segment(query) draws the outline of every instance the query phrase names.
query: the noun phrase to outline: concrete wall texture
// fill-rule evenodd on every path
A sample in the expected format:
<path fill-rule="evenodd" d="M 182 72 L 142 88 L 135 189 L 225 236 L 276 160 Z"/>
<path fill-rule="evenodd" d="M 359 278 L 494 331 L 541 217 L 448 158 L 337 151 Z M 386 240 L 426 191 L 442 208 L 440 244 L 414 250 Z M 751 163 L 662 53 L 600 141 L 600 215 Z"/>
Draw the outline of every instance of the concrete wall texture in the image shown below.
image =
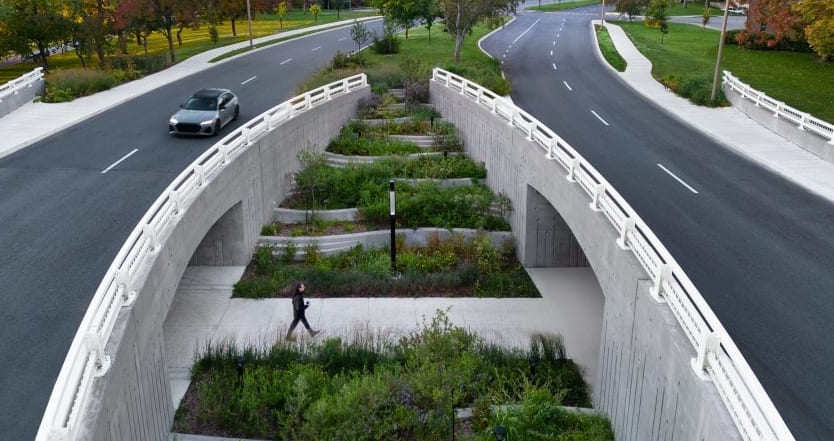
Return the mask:
<path fill-rule="evenodd" d="M 773 112 L 762 107 L 757 107 L 753 101 L 743 98 L 740 93 L 725 84 L 723 90 L 729 101 L 739 110 L 758 123 L 790 141 L 805 150 L 828 162 L 834 163 L 834 145 L 824 138 L 809 130 L 799 130 L 797 125 L 787 119 L 774 117 Z"/>
<path fill-rule="evenodd" d="M 690 360 L 696 354 L 666 305 L 655 303 L 648 293 L 651 281 L 631 252 L 622 250 L 615 243 L 617 235 L 603 215 L 589 209 L 589 199 L 578 186 L 567 181 L 561 167 L 553 161 L 546 160 L 544 150 L 526 139 L 527 135 L 459 93 L 433 82 L 430 87 L 431 101 L 446 120 L 456 125 L 468 152 L 475 161 L 484 161 L 488 172 L 486 182 L 493 190 L 504 194 L 512 200 L 513 210 L 510 221 L 517 240 L 517 252 L 527 266 L 562 261 L 581 263 L 585 258 L 595 272 L 605 297 L 597 390 L 593 391 L 595 406 L 610 418 L 618 440 L 741 440 L 740 435 L 713 385 L 698 379 L 689 366 Z M 543 208 L 542 200 L 547 200 L 559 215 L 555 218 Z M 577 253 L 573 243 L 581 246 L 582 254 Z"/>
<path fill-rule="evenodd" d="M 164 356 L 163 324 L 173 300 L 177 286 L 189 261 L 202 265 L 240 265 L 248 262 L 262 226 L 271 220 L 275 206 L 289 192 L 293 172 L 300 168 L 298 153 L 303 150 L 323 151 L 330 139 L 338 134 L 340 127 L 354 114 L 357 101 L 371 92 L 365 87 L 307 111 L 273 129 L 227 165 L 225 169 L 210 182 L 181 217 L 171 233 L 163 242 L 153 263 L 136 285 L 138 296 L 132 306 L 122 310 L 106 351 L 111 356 L 113 364 L 109 372 L 93 384 L 93 398 L 81 439 L 100 441 L 167 441 L 174 413 Z"/>
<path fill-rule="evenodd" d="M 18 89 L 17 93 L 4 97 L 0 101 L 0 118 L 22 106 L 33 101 L 35 97 L 42 94 L 45 86 L 45 80 L 41 80 L 28 87 Z"/>

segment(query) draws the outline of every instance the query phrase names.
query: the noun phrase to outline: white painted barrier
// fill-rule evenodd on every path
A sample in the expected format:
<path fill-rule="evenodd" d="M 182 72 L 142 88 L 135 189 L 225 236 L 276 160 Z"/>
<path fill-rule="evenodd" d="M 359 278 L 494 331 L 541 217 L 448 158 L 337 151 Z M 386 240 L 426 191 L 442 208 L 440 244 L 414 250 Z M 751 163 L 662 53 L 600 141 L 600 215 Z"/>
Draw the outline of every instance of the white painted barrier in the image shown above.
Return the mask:
<path fill-rule="evenodd" d="M 268 110 L 227 135 L 201 155 L 179 174 L 148 210 L 126 240 L 96 291 L 75 336 L 54 386 L 35 441 L 80 441 L 79 430 L 84 419 L 93 380 L 108 373 L 111 360 L 105 349 L 121 308 L 130 306 L 137 296 L 133 285 L 149 269 L 155 254 L 181 214 L 212 179 L 233 159 L 266 132 L 275 128 L 278 124 L 327 101 L 334 96 L 350 92 L 367 85 L 366 74 L 359 74 L 321 87 L 290 99 Z"/>
<path fill-rule="evenodd" d="M 691 364 L 696 375 L 705 380 L 713 382 L 743 438 L 752 441 L 794 441 L 793 437 L 768 395 L 729 335 L 695 286 L 665 247 L 625 200 L 592 165 L 554 132 L 523 110 L 502 97 L 466 79 L 435 67 L 432 80 L 486 107 L 509 124 L 519 129 L 543 149 L 546 158 L 558 164 L 564 171 L 567 180 L 580 186 L 590 198 L 590 209 L 603 213 L 619 234 L 618 245 L 624 249 L 631 250 L 653 282 L 651 293 L 656 300 L 667 304 L 697 353 Z"/>
<path fill-rule="evenodd" d="M 829 144 L 834 144 L 834 125 L 787 105 L 783 102 L 776 100 L 762 92 L 752 88 L 747 84 L 742 82 L 728 71 L 723 71 L 723 83 L 739 93 L 743 98 L 754 102 L 757 107 L 763 107 L 773 112 L 774 117 L 786 119 L 797 125 L 798 130 L 808 130 L 828 140 Z"/>
<path fill-rule="evenodd" d="M 36 83 L 43 80 L 43 67 L 36 67 L 34 70 L 6 83 L 0 87 L 0 103 L 5 98 L 9 96 L 18 94 L 20 89 L 31 87 Z"/>

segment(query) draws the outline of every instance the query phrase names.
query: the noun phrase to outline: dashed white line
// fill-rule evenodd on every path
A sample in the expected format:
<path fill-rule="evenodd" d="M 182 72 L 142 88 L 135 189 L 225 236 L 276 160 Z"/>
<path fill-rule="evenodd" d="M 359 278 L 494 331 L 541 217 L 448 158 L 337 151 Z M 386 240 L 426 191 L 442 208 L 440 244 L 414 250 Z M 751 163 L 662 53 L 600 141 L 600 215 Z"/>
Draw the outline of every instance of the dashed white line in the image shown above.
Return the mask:
<path fill-rule="evenodd" d="M 541 20 L 539 19 L 536 20 L 536 21 L 523 32 L 512 41 L 512 44 L 514 44 L 528 32 Z"/>
<path fill-rule="evenodd" d="M 556 45 L 556 41 L 554 40 L 552 43 L 553 47 L 554 46 Z"/>
<path fill-rule="evenodd" d="M 695 194 L 698 194 L 698 191 L 696 190 L 681 179 L 661 164 L 659 163 L 656 165 L 659 167 L 668 174 L 688 189 Z"/>
<path fill-rule="evenodd" d="M 257 77 L 258 76 L 254 76 L 240 83 L 242 85 L 244 85 L 256 79 Z"/>
<path fill-rule="evenodd" d="M 565 86 L 569 91 L 573 91 L 573 90 L 569 84 L 565 81 L 563 81 L 563 83 Z"/>
<path fill-rule="evenodd" d="M 501 56 L 503 57 L 501 58 L 506 58 L 506 54 L 505 54 Z"/>
<path fill-rule="evenodd" d="M 557 33 L 557 38 L 561 37 L 560 36 L 560 33 Z"/>
<path fill-rule="evenodd" d="M 343 37 L 339 39 L 337 40 L 339 41 L 343 41 L 347 39 L 347 37 Z"/>
<path fill-rule="evenodd" d="M 601 122 L 607 126 L 610 126 L 602 117 L 593 110 L 591 110 L 591 113 L 598 118 Z"/>
<path fill-rule="evenodd" d="M 115 162 L 101 172 L 101 174 L 105 174 L 106 173 L 128 158 L 134 154 L 138 151 L 138 149 L 134 149 L 134 150 L 124 156 L 120 159 Z"/>
<path fill-rule="evenodd" d="M 553 50 L 550 50 L 550 56 L 553 56 Z"/>
<path fill-rule="evenodd" d="M 552 63 L 552 66 L 554 70 L 557 70 L 557 65 L 556 67 L 555 63 Z"/>
<path fill-rule="evenodd" d="M 290 58 L 280 63 L 280 65 L 283 65 L 293 60 L 291 59 L 293 58 Z"/>
<path fill-rule="evenodd" d="M 314 48 L 313 47 L 312 51 L 316 51 L 322 48 L 320 47 L 322 46 L 319 46 Z"/>

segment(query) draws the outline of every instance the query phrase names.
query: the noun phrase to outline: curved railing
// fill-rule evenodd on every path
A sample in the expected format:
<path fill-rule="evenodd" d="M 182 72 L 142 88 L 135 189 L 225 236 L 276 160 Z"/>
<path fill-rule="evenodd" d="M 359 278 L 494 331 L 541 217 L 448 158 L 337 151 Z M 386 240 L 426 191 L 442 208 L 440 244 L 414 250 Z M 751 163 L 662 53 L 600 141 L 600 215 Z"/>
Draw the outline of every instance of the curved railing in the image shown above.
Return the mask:
<path fill-rule="evenodd" d="M 0 103 L 5 98 L 12 95 L 17 94 L 20 89 L 30 87 L 35 83 L 43 79 L 43 67 L 36 67 L 34 70 L 6 83 L 0 87 Z"/>
<path fill-rule="evenodd" d="M 617 243 L 622 249 L 630 249 L 654 282 L 650 292 L 654 299 L 667 304 L 698 354 L 692 361 L 692 367 L 699 378 L 712 380 L 743 438 L 749 440 L 794 441 L 793 437 L 780 415 L 741 353 L 700 293 L 665 247 L 625 200 L 592 165 L 548 127 L 509 101 L 475 83 L 441 69 L 434 68 L 432 80 L 451 89 L 489 109 L 498 116 L 527 134 L 527 139 L 539 145 L 549 159 L 560 165 L 566 172 L 567 180 L 580 186 L 591 197 L 590 209 L 603 213 L 619 234 Z"/>
<path fill-rule="evenodd" d="M 121 308 L 132 304 L 137 295 L 134 284 L 150 267 L 156 253 L 178 219 L 205 187 L 231 160 L 244 151 L 263 134 L 273 129 L 276 125 L 336 96 L 368 85 L 365 74 L 359 74 L 318 88 L 288 100 L 266 111 L 226 136 L 202 154 L 177 176 L 151 206 L 126 240 L 96 291 L 72 343 L 55 384 L 35 441 L 79 441 L 79 430 L 90 393 L 93 379 L 106 374 L 110 366 L 110 359 L 105 349 Z"/>
<path fill-rule="evenodd" d="M 799 130 L 808 130 L 828 140 L 830 144 L 834 144 L 834 125 L 813 116 L 806 112 L 802 112 L 755 89 L 747 84 L 742 82 L 728 71 L 723 71 L 723 82 L 737 92 L 744 98 L 751 100 L 758 107 L 763 107 L 773 112 L 773 116 L 786 119 L 796 124 Z"/>

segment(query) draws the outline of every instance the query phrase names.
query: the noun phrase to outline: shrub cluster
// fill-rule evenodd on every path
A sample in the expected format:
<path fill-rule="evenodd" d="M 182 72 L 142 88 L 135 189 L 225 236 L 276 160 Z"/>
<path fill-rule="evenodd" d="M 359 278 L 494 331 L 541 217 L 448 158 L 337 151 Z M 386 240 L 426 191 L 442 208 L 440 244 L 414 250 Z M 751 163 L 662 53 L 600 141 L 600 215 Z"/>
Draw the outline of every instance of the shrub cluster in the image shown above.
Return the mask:
<path fill-rule="evenodd" d="M 720 86 L 715 100 L 711 100 L 712 85 L 713 81 L 710 77 L 696 74 L 685 74 L 681 77 L 673 75 L 660 79 L 664 84 L 680 96 L 687 98 L 695 104 L 712 107 L 720 107 L 729 104 Z"/>
<path fill-rule="evenodd" d="M 468 79 L 483 86 L 499 95 L 505 96 L 510 94 L 511 90 L 511 84 L 505 79 L 495 73 L 501 71 L 499 60 L 491 59 L 485 63 L 476 67 L 469 65 L 465 66 L 448 63 L 443 69 Z"/>
<path fill-rule="evenodd" d="M 354 156 L 373 156 L 396 155 L 404 155 L 422 152 L 421 148 L 415 144 L 411 142 L 393 139 L 381 138 L 363 138 L 352 132 L 343 130 L 341 134 L 330 142 L 326 151 L 343 155 Z"/>
<path fill-rule="evenodd" d="M 800 38 L 791 38 L 787 36 L 778 39 L 774 34 L 766 32 L 752 32 L 745 30 L 733 30 L 727 32 L 725 36 L 725 44 L 737 44 L 747 49 L 758 50 L 771 50 L 793 52 L 797 52 L 812 53 L 813 51 L 807 40 Z"/>
<path fill-rule="evenodd" d="M 587 389 L 575 364 L 563 358 L 539 359 L 534 368 L 530 363 L 532 351 L 504 348 L 489 343 L 460 327 L 454 327 L 444 313 L 438 312 L 429 323 L 395 343 L 381 342 L 367 337 L 346 341 L 335 337 L 318 344 L 296 345 L 280 342 L 267 349 L 239 348 L 230 343 L 207 345 L 192 371 L 192 382 L 183 405 L 177 412 L 173 430 L 231 437 L 305 440 L 366 440 L 397 439 L 448 440 L 453 407 L 480 406 L 474 427 L 477 432 L 468 439 L 490 439 L 488 421 L 502 419 L 513 433 L 563 433 L 574 436 L 565 439 L 614 440 L 609 427 L 603 418 L 570 414 L 558 408 L 558 404 L 585 406 L 590 404 Z M 521 402 L 520 410 L 501 414 L 491 410 L 493 404 L 509 404 Z M 563 398 L 574 388 L 582 389 L 582 400 L 572 401 Z M 245 359 L 245 370 L 242 378 L 238 378 L 236 361 L 240 355 Z M 528 439 L 524 435 L 509 439 Z"/>
<path fill-rule="evenodd" d="M 389 248 L 365 248 L 358 246 L 345 252 L 329 256 L 322 256 L 313 245 L 305 249 L 305 263 L 292 263 L 296 250 L 288 249 L 278 256 L 273 256 L 271 248 L 263 247 L 258 250 L 249 268 L 251 277 L 238 282 L 234 289 L 234 296 L 254 298 L 281 296 L 290 292 L 294 281 L 315 280 L 308 288 L 308 295 L 329 297 L 404 296 L 470 294 L 489 297 L 538 297 L 539 293 L 515 257 L 511 241 L 498 248 L 492 246 L 488 236 L 481 236 L 471 242 L 456 234 L 451 240 L 442 241 L 436 236 L 430 238 L 428 245 L 422 248 L 406 246 L 403 239 L 397 242 L 397 269 L 402 275 L 397 279 L 391 277 Z"/>
<path fill-rule="evenodd" d="M 109 89 L 117 85 L 117 81 L 112 72 L 107 70 L 91 69 L 63 69 L 49 74 L 46 79 L 46 88 L 43 100 L 45 102 L 59 102 L 70 101 L 78 97 L 89 95 L 101 91 Z"/>

